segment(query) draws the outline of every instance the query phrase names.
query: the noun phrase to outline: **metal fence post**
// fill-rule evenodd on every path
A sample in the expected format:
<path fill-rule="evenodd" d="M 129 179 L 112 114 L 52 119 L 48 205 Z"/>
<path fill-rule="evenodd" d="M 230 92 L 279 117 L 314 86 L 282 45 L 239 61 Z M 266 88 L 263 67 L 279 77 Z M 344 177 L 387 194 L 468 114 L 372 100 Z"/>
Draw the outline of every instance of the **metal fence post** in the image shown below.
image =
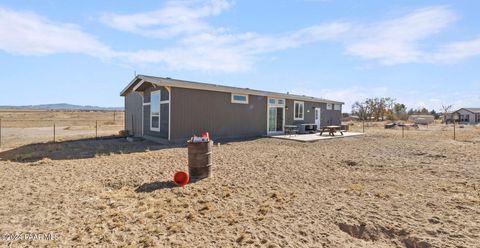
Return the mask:
<path fill-rule="evenodd" d="M 98 121 L 96 121 L 95 124 L 95 139 L 99 138 L 98 137 Z"/>
<path fill-rule="evenodd" d="M 116 113 L 114 110 L 113 115 L 113 121 L 116 122 Z"/>
<path fill-rule="evenodd" d="M 456 127 L 455 122 L 454 120 L 453 127 L 453 132 L 454 130 L 453 135 L 454 133 L 453 139 L 456 140 Z"/>
<path fill-rule="evenodd" d="M 55 121 L 53 124 L 53 141 L 55 144 L 56 140 L 56 130 Z"/>
<path fill-rule="evenodd" d="M 0 149 L 2 145 L 2 120 L 0 117 Z"/>

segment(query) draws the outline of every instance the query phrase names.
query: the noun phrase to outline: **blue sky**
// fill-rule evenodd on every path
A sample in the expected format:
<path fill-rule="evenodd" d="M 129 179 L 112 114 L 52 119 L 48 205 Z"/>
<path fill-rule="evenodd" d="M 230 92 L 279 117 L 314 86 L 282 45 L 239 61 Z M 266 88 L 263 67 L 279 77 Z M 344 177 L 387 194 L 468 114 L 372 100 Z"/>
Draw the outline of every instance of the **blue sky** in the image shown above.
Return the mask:
<path fill-rule="evenodd" d="M 0 105 L 24 105 L 62 102 L 85 105 L 122 106 L 124 101 L 118 94 L 136 73 L 259 89 L 317 96 L 346 102 L 344 110 L 348 111 L 353 101 L 368 97 L 387 96 L 392 97 L 412 108 L 425 107 L 439 109 L 442 104 L 452 104 L 456 107 L 480 107 L 480 34 L 479 1 L 354 1 L 320 0 L 234 1 L 222 0 L 194 1 L 83 1 L 26 0 L 22 1 L 0 1 Z"/>

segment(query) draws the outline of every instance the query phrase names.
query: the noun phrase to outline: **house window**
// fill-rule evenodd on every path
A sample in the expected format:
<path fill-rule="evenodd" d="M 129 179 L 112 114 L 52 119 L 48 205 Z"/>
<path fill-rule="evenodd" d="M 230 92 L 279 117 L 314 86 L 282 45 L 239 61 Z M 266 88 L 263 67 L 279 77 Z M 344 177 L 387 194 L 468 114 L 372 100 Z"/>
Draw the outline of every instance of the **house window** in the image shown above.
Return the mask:
<path fill-rule="evenodd" d="M 299 102 L 295 101 L 294 104 L 294 120 L 303 120 L 304 118 L 304 102 Z"/>
<path fill-rule="evenodd" d="M 332 110 L 333 108 L 332 109 L 332 104 L 328 103 L 327 102 L 326 109 L 328 110 Z"/>
<path fill-rule="evenodd" d="M 334 110 L 339 110 L 340 112 L 341 108 L 341 104 L 334 104 Z"/>
<path fill-rule="evenodd" d="M 153 131 L 160 131 L 160 90 L 156 91 L 151 92 L 150 107 L 150 130 Z"/>
<path fill-rule="evenodd" d="M 269 105 L 273 105 L 284 106 L 285 104 L 285 100 L 283 99 L 270 98 L 268 99 L 268 103 Z"/>
<path fill-rule="evenodd" d="M 248 95 L 236 94 L 232 94 L 231 98 L 231 102 L 234 103 L 248 104 Z"/>

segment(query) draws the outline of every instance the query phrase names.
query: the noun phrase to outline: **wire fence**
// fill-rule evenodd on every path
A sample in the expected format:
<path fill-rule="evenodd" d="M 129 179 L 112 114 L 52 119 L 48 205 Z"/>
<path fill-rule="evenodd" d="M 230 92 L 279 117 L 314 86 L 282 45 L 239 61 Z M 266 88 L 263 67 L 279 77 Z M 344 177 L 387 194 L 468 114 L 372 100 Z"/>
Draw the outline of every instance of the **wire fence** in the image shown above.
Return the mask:
<path fill-rule="evenodd" d="M 384 122 L 350 122 L 350 131 L 355 132 L 359 132 L 367 134 L 380 135 L 387 137 L 409 139 L 425 139 L 448 140 L 464 142 L 480 142 L 480 125 L 458 124 L 460 123 L 450 124 L 435 123 L 430 125 L 402 125 L 387 129 Z"/>
<path fill-rule="evenodd" d="M 49 142 L 59 142 L 69 140 L 91 138 L 102 138 L 102 137 L 118 135 L 121 130 L 124 130 L 124 122 L 123 118 L 105 119 L 61 119 L 4 119 L 0 118 L 0 149 L 12 148 L 27 144 Z"/>

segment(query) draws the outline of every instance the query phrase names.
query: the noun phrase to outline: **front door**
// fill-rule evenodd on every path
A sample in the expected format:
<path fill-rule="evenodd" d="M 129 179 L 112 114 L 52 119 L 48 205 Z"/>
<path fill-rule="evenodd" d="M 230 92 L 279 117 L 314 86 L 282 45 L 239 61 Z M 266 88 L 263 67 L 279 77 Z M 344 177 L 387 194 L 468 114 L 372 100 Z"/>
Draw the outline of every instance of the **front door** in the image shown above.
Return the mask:
<path fill-rule="evenodd" d="M 315 108 L 315 124 L 317 125 L 317 129 L 320 128 L 321 120 L 320 122 L 321 118 L 321 112 L 320 108 Z"/>
<path fill-rule="evenodd" d="M 285 103 L 284 99 L 279 99 L 269 98 L 268 101 L 268 114 L 267 119 L 268 117 L 267 133 L 270 134 L 279 134 L 284 132 L 284 121 L 285 123 L 284 117 L 285 111 L 284 109 Z"/>

